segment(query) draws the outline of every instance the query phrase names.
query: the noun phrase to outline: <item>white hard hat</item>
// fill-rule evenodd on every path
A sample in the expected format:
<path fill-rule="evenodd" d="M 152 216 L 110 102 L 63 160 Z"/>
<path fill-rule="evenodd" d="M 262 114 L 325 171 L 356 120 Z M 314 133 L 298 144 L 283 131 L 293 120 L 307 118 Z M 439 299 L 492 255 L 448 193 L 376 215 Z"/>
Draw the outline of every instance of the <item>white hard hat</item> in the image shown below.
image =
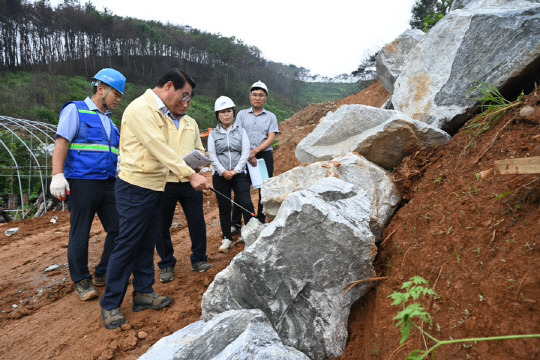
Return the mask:
<path fill-rule="evenodd" d="M 219 111 L 230 108 L 235 108 L 235 105 L 233 101 L 228 97 L 224 96 L 220 96 L 215 102 L 214 111 Z"/>
<path fill-rule="evenodd" d="M 259 88 L 265 91 L 265 92 L 268 97 L 268 89 L 266 85 L 261 81 L 259 80 L 252 85 L 250 89 L 250 93 L 253 89 Z"/>

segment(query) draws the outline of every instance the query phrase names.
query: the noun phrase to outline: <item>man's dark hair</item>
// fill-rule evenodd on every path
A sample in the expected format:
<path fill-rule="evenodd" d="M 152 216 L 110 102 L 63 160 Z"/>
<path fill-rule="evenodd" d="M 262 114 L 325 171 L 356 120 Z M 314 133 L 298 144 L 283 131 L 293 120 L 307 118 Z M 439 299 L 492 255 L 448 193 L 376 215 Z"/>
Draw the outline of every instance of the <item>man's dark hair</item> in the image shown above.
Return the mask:
<path fill-rule="evenodd" d="M 106 89 L 111 88 L 108 84 L 102 82 L 98 85 L 94 86 L 93 87 L 93 94 L 96 94 L 97 93 L 97 89 L 99 85 L 100 85 L 104 86 Z"/>
<path fill-rule="evenodd" d="M 174 89 L 176 90 L 180 89 L 184 87 L 187 81 L 193 89 L 197 86 L 194 81 L 187 73 L 180 69 L 176 68 L 172 68 L 162 75 L 159 79 L 156 86 L 161 89 L 165 84 L 169 82 L 169 81 L 173 83 Z"/>

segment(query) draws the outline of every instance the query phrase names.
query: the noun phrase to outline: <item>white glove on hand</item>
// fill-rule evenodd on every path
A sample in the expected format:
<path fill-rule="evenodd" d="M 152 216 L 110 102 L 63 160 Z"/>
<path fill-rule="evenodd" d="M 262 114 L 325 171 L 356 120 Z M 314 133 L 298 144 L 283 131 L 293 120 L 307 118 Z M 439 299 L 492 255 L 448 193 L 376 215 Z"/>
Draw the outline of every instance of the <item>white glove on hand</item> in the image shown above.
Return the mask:
<path fill-rule="evenodd" d="M 63 173 L 58 173 L 52 176 L 50 185 L 50 189 L 51 195 L 61 201 L 65 201 L 67 199 L 66 194 L 69 195 L 70 191 L 69 184 L 65 178 Z"/>

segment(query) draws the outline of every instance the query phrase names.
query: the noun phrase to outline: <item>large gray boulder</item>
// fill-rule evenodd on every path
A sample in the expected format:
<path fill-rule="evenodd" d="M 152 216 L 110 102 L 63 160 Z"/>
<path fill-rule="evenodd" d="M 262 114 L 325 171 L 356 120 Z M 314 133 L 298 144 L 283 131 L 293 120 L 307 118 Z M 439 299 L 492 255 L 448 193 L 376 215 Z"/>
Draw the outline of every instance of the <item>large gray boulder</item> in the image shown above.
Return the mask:
<path fill-rule="evenodd" d="M 450 139 L 450 135 L 444 131 L 418 121 L 405 117 L 397 117 L 389 120 L 378 126 L 365 131 L 357 140 L 358 144 L 353 151 L 362 155 L 370 161 L 386 169 L 391 170 L 399 165 L 405 157 L 410 155 L 422 148 L 429 146 L 438 146 L 446 144 Z"/>
<path fill-rule="evenodd" d="M 463 9 L 451 11 L 430 30 L 410 53 L 400 75 L 395 82 L 392 100 L 395 109 L 403 112 L 415 119 L 427 123 L 451 133 L 456 132 L 469 117 L 477 102 L 474 98 L 482 94 L 478 92 L 467 93 L 480 81 L 493 87 L 510 91 L 514 87 L 533 81 L 537 75 L 540 58 L 540 2 L 520 1 L 506 1 L 500 6 L 481 6 L 479 1 L 471 1 Z M 486 1 L 481 3 L 500 3 Z"/>
<path fill-rule="evenodd" d="M 202 307 L 202 320 L 208 320 L 220 313 L 234 309 L 259 309 L 264 312 L 276 330 L 284 344 L 295 347 L 313 359 L 324 359 L 333 358 L 343 353 L 347 338 L 347 324 L 351 304 L 367 291 L 367 285 L 357 286 L 343 296 L 343 287 L 352 281 L 369 278 L 375 275 L 372 263 L 376 252 L 375 239 L 369 227 L 370 203 L 365 192 L 347 182 L 332 177 L 323 179 L 308 189 L 295 192 L 287 197 L 273 222 L 266 225 L 255 242 L 234 258 L 228 267 L 217 275 L 203 296 Z"/>
<path fill-rule="evenodd" d="M 426 146 L 435 146 L 447 143 L 450 137 L 446 132 L 411 118 L 400 111 L 386 110 L 364 105 L 343 105 L 334 113 L 330 113 L 324 117 L 316 128 L 298 144 L 295 153 L 298 160 L 302 163 L 330 160 L 341 155 L 352 152 L 357 152 L 370 161 L 386 169 L 390 169 L 400 164 L 403 158 Z"/>
<path fill-rule="evenodd" d="M 401 72 L 401 69 L 409 53 L 418 43 L 424 35 L 424 32 L 418 29 L 407 29 L 407 30 L 390 43 L 385 45 L 378 54 L 376 58 L 376 68 L 377 74 L 385 90 L 392 94 L 394 90 L 394 82 Z"/>
<path fill-rule="evenodd" d="M 453 0 L 450 10 L 452 11 L 460 9 L 473 9 L 485 7 L 489 7 L 505 5 L 509 3 L 514 3 L 518 6 L 520 6 L 519 2 L 524 4 L 522 6 L 530 5 L 526 3 L 540 2 L 539 0 L 518 0 L 520 1 L 512 0 Z"/>
<path fill-rule="evenodd" d="M 261 192 L 265 215 L 270 221 L 276 216 L 282 203 L 291 193 L 308 188 L 323 178 L 330 177 L 335 177 L 352 184 L 365 191 L 371 203 L 370 227 L 379 242 L 382 231 L 395 211 L 401 200 L 401 196 L 392 179 L 386 171 L 377 165 L 369 161 L 364 157 L 354 153 L 349 153 L 336 158 L 330 161 L 323 161 L 310 164 L 306 166 L 299 166 L 279 175 L 266 180 Z"/>
<path fill-rule="evenodd" d="M 174 333 L 161 339 L 150 348 L 139 360 L 209 360 L 213 359 L 230 360 L 309 360 L 307 356 L 294 348 L 283 345 L 276 332 L 262 311 L 254 309 L 255 310 L 237 310 L 225 312 L 216 316 L 207 322 L 201 321 L 193 323 Z"/>

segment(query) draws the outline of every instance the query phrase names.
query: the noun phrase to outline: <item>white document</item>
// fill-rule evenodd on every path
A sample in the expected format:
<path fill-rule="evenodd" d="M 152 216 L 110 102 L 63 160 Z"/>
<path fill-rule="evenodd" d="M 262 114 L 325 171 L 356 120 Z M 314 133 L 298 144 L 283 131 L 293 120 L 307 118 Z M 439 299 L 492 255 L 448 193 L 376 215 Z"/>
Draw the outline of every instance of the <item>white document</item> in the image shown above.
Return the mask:
<path fill-rule="evenodd" d="M 256 167 L 252 166 L 250 162 L 247 162 L 248 170 L 253 188 L 256 189 L 261 188 L 262 184 L 263 184 L 264 180 L 268 179 L 268 173 L 266 165 L 264 159 L 258 159 Z"/>
<path fill-rule="evenodd" d="M 198 151 L 197 150 L 193 150 L 192 152 L 183 158 L 187 165 L 193 169 L 199 168 L 203 166 L 207 165 L 211 163 L 210 159 L 205 156 Z"/>

